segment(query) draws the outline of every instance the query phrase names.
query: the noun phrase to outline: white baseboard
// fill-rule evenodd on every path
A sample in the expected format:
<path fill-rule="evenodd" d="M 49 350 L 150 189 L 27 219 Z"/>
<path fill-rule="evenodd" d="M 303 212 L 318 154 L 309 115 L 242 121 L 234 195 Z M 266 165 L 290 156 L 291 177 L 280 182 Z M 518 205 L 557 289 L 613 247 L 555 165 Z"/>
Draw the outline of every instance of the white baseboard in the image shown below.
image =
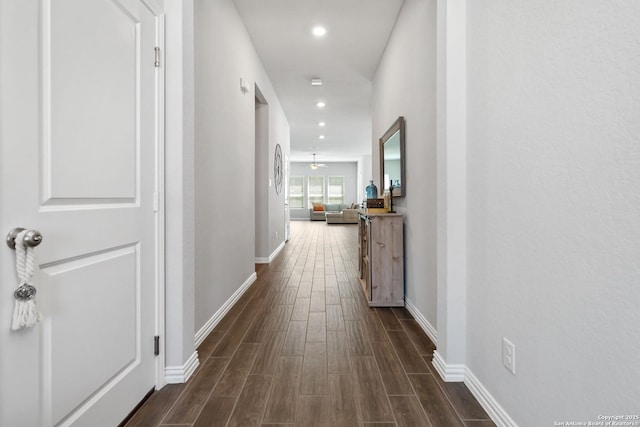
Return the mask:
<path fill-rule="evenodd" d="M 273 260 L 285 246 L 285 242 L 283 241 L 273 252 L 269 257 L 256 257 L 255 259 L 255 263 L 260 264 L 267 264 L 273 261 Z"/>
<path fill-rule="evenodd" d="M 412 315 L 417 322 L 435 345 L 437 346 L 437 331 L 424 316 L 411 301 L 405 298 L 405 307 Z"/>
<path fill-rule="evenodd" d="M 441 377 L 445 382 L 463 382 L 465 379 L 465 374 L 466 366 L 463 364 L 447 364 L 440 354 L 436 350 L 433 354 L 433 364 L 437 371 Z"/>
<path fill-rule="evenodd" d="M 463 364 L 448 364 L 437 351 L 434 351 L 433 358 L 433 364 L 437 372 L 445 382 L 464 382 L 470 391 L 479 403 L 498 427 L 518 427 L 514 420 L 508 414 L 475 376 L 467 366 Z"/>
<path fill-rule="evenodd" d="M 496 400 L 486 389 L 469 369 L 465 367 L 465 378 L 464 382 L 476 399 L 498 427 L 518 427 L 516 423 L 501 406 Z"/>
<path fill-rule="evenodd" d="M 195 335 L 195 348 L 197 348 L 206 338 L 222 319 L 238 300 L 257 279 L 257 275 L 254 271 L 225 303 L 215 313 Z"/>
<path fill-rule="evenodd" d="M 517 423 L 512 419 L 504 409 L 475 376 L 467 366 L 463 364 L 448 364 L 436 350 L 433 354 L 433 365 L 438 373 L 445 382 L 464 382 L 479 403 L 498 427 L 518 427 Z M 432 341 L 437 345 L 437 331 L 428 321 L 410 300 L 405 299 L 405 306 Z"/>
<path fill-rule="evenodd" d="M 165 367 L 165 379 L 168 384 L 173 384 L 184 383 L 188 380 L 195 370 L 199 365 L 199 361 L 197 351 L 195 351 L 182 366 L 169 366 Z"/>

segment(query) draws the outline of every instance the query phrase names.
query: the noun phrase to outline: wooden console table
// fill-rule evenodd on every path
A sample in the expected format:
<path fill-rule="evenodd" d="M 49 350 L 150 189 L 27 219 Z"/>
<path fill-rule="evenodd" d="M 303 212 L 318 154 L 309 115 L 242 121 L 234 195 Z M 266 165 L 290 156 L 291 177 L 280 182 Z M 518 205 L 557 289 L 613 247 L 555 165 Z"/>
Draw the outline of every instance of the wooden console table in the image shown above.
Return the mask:
<path fill-rule="evenodd" d="M 359 211 L 359 276 L 364 293 L 370 306 L 404 306 L 404 264 L 403 241 L 403 215 L 395 213 L 369 214 L 364 211 Z"/>

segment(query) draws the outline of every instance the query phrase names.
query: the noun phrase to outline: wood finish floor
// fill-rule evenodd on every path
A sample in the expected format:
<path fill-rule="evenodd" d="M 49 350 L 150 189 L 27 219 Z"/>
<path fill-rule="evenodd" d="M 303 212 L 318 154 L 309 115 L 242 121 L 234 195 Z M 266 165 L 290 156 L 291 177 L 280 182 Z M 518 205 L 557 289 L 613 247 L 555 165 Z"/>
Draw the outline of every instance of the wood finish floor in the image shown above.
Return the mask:
<path fill-rule="evenodd" d="M 153 426 L 243 426 L 337 426 L 380 427 L 455 426 L 482 427 L 495 425 L 462 383 L 444 383 L 431 365 L 434 346 L 405 308 L 368 308 L 357 277 L 357 226 L 298 221 L 292 223 L 291 239 L 271 265 L 257 265 L 258 279 L 216 327 L 198 349 L 200 365 L 188 383 L 167 386 L 152 395 L 128 422 L 126 427 Z"/>

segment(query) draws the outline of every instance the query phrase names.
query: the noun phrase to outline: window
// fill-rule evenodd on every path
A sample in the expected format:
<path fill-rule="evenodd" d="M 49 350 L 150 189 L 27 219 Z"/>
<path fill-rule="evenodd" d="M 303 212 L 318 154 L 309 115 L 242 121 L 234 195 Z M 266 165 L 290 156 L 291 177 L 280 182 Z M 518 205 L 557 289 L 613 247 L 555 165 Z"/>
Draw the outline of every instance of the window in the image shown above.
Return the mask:
<path fill-rule="evenodd" d="M 289 200 L 290 208 L 304 208 L 304 177 L 300 176 L 293 176 L 289 178 Z"/>
<path fill-rule="evenodd" d="M 328 176 L 328 190 L 327 194 L 328 198 L 328 204 L 345 204 L 345 178 L 342 176 Z"/>
<path fill-rule="evenodd" d="M 308 207 L 312 209 L 312 203 L 324 203 L 324 176 L 308 176 Z"/>

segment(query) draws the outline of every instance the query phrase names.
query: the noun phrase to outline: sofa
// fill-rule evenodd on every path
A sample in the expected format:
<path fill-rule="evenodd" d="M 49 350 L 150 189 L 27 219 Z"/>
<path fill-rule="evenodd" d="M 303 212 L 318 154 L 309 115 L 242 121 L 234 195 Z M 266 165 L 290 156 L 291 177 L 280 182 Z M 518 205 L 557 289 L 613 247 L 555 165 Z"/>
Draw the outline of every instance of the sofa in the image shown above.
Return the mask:
<path fill-rule="evenodd" d="M 310 221 L 325 221 L 330 224 L 343 223 L 352 223 L 354 224 L 358 222 L 358 210 L 355 204 L 320 204 L 314 203 L 313 207 L 310 210 Z"/>

